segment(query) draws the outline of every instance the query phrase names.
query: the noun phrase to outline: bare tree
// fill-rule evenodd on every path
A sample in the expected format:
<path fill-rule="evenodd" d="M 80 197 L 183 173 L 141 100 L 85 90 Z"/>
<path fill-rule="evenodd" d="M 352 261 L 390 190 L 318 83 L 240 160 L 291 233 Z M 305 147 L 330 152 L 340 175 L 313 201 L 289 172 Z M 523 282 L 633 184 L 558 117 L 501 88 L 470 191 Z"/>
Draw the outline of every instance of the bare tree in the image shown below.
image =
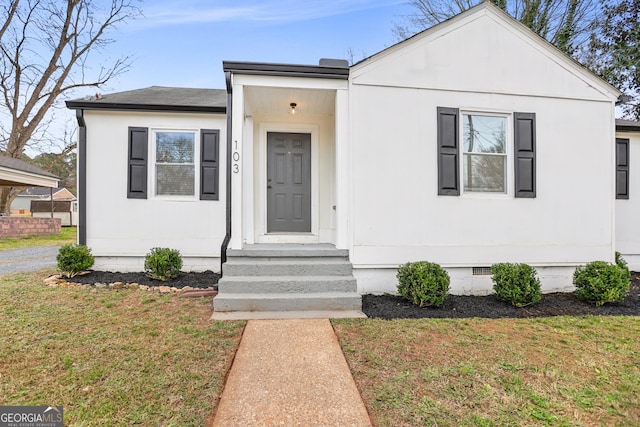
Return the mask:
<path fill-rule="evenodd" d="M 490 0 L 496 5 L 566 53 L 572 54 L 576 48 L 587 40 L 600 2 L 592 0 Z M 472 7 L 483 0 L 410 0 L 409 4 L 415 9 L 415 13 L 407 17 L 404 22 L 395 25 L 394 32 L 399 39 L 403 39 L 443 21 Z"/>
<path fill-rule="evenodd" d="M 26 147 L 38 143 L 44 136 L 57 100 L 64 94 L 83 87 L 99 87 L 129 68 L 130 58 L 126 56 L 116 59 L 109 64 L 102 63 L 96 70 L 88 66 L 94 54 L 113 40 L 108 37 L 110 31 L 141 13 L 132 0 L 0 0 L 0 16 L 5 16 L 6 20 L 0 24 L 0 99 L 3 106 L 0 110 L 0 147 L 2 155 L 17 158 L 22 157 Z M 8 212 L 8 202 L 11 189 L 4 186 L 0 191 L 0 212 Z"/>

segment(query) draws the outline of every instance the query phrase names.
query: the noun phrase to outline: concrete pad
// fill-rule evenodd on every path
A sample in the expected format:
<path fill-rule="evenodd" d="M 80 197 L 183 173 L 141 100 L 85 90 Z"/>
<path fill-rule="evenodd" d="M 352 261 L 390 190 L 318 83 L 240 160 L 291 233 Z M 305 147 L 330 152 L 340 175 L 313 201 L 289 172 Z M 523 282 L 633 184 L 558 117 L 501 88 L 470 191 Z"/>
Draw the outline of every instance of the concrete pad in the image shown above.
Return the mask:
<path fill-rule="evenodd" d="M 306 426 L 371 426 L 367 411 L 356 387 L 334 331 L 328 319 L 296 319 L 292 320 L 250 320 L 247 324 L 218 406 L 212 426 Z"/>
<path fill-rule="evenodd" d="M 248 311 L 226 312 L 218 312 L 214 311 L 210 320 L 242 320 L 287 319 L 324 319 L 347 318 L 366 318 L 367 316 L 362 311 L 348 310 L 334 310 L 330 311 Z"/>

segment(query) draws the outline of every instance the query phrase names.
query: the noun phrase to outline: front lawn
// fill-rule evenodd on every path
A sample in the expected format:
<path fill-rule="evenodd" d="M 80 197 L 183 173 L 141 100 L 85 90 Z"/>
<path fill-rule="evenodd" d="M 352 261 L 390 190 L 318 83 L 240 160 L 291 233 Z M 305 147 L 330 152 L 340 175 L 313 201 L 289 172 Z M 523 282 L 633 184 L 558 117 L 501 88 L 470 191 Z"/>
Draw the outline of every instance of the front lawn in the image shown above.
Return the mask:
<path fill-rule="evenodd" d="M 77 242 L 77 227 L 62 227 L 60 234 L 37 235 L 20 238 L 4 238 L 0 239 L 0 251 L 25 247 L 42 246 L 57 246 Z"/>
<path fill-rule="evenodd" d="M 578 426 L 604 425 L 640 426 L 640 317 L 563 316 L 537 319 L 476 319 L 366 320 L 334 320 L 333 324 L 361 394 L 376 426 L 519 426 L 523 425 Z"/>
<path fill-rule="evenodd" d="M 213 322 L 209 320 L 211 313 L 211 298 L 182 298 L 137 290 L 117 290 L 45 287 L 42 280 L 49 272 L 8 275 L 0 279 L 0 405 L 64 405 L 65 425 L 99 426 L 110 425 L 201 426 L 212 413 L 240 338 L 244 322 Z"/>

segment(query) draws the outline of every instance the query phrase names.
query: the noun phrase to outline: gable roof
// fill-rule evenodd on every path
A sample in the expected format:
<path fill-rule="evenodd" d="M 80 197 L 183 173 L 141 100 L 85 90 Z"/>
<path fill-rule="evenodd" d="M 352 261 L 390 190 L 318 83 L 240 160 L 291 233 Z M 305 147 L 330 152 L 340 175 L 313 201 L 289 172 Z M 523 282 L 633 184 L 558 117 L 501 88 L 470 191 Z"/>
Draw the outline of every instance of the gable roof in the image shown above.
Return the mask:
<path fill-rule="evenodd" d="M 572 57 L 559 49 L 547 40 L 523 24 L 489 0 L 485 0 L 480 3 L 468 9 L 387 48 L 375 54 L 360 61 L 351 67 L 355 70 L 366 67 L 368 64 L 397 51 L 405 46 L 439 32 L 446 33 L 449 28 L 453 28 L 462 21 L 469 20 L 474 15 L 479 15 L 483 13 L 488 13 L 516 31 L 524 35 L 539 46 L 558 62 L 562 64 L 583 80 L 587 80 L 599 87 L 601 93 L 606 94 L 612 98 L 618 98 L 622 92 Z"/>
<path fill-rule="evenodd" d="M 59 181 L 59 177 L 45 170 L 18 159 L 5 156 L 0 156 L 0 186 L 30 186 L 53 187 L 57 187 Z"/>
<path fill-rule="evenodd" d="M 226 90 L 216 89 L 183 88 L 156 86 L 151 87 L 108 94 L 67 101 L 66 106 L 71 109 L 100 109 L 156 111 L 226 113 Z"/>

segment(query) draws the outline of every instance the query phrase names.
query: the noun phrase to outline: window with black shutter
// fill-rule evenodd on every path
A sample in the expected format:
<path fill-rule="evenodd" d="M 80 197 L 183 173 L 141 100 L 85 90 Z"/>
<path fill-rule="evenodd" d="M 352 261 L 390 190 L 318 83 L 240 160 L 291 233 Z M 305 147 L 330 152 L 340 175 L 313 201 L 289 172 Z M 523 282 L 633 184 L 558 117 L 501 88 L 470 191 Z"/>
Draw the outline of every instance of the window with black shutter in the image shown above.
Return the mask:
<path fill-rule="evenodd" d="M 147 169 L 148 147 L 148 129 L 140 127 L 128 127 L 128 169 L 127 198 L 147 199 Z"/>
<path fill-rule="evenodd" d="M 515 148 L 514 163 L 515 187 L 514 195 L 518 198 L 536 198 L 536 118 L 535 113 L 520 113 L 516 112 L 514 115 L 514 144 Z"/>
<path fill-rule="evenodd" d="M 459 122 L 459 110 L 455 108 L 437 107 L 437 133 L 438 155 L 438 195 L 456 196 L 460 194 L 459 183 L 459 160 L 458 162 L 459 139 L 458 135 L 459 131 L 458 120 Z"/>
<path fill-rule="evenodd" d="M 219 200 L 219 130 L 201 130 L 201 151 L 200 196 L 200 200 Z"/>
<path fill-rule="evenodd" d="M 620 138 L 616 138 L 616 199 L 629 199 L 629 139 Z"/>
<path fill-rule="evenodd" d="M 466 112 L 462 115 L 458 108 L 437 107 L 438 178 L 438 195 L 460 196 L 460 183 L 463 182 L 464 192 L 507 193 L 508 174 L 511 166 L 505 144 L 508 139 L 506 121 L 508 114 Z M 536 198 L 536 113 L 526 113 L 514 112 L 514 151 L 513 156 L 514 196 L 518 198 Z M 459 170 L 461 162 L 463 166 L 463 173 Z M 465 120 L 460 125 L 460 116 Z M 463 140 L 459 137 L 463 132 Z M 462 154 L 463 162 L 459 161 Z"/>

